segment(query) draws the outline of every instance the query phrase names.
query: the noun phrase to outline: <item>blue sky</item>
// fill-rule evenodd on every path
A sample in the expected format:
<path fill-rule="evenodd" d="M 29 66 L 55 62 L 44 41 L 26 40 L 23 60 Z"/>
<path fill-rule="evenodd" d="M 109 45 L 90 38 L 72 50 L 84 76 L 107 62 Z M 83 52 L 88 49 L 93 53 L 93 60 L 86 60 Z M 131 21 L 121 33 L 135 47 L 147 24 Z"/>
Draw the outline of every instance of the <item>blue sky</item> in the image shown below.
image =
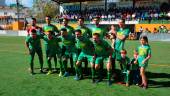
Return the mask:
<path fill-rule="evenodd" d="M 19 4 L 20 3 L 25 6 L 28 7 L 32 7 L 33 1 L 34 0 L 19 0 Z M 16 5 L 16 0 L 5 0 L 5 2 L 7 5 L 14 4 L 15 3 Z"/>

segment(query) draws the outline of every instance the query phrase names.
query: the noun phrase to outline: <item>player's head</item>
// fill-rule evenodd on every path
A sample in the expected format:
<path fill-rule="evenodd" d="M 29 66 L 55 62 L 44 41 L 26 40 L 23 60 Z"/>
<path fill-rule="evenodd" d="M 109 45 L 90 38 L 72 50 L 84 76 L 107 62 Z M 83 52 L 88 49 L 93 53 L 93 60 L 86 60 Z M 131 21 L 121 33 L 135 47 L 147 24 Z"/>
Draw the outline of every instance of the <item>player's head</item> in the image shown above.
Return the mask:
<path fill-rule="evenodd" d="M 34 26 L 36 25 L 36 18 L 31 18 L 31 25 Z"/>
<path fill-rule="evenodd" d="M 120 53 L 121 53 L 121 57 L 124 58 L 126 57 L 127 51 L 124 49 L 122 49 Z"/>
<path fill-rule="evenodd" d="M 125 18 L 124 20 L 123 18 L 119 20 L 118 24 L 120 28 L 124 28 L 125 24 Z"/>
<path fill-rule="evenodd" d="M 81 37 L 82 33 L 80 29 L 76 29 L 78 30 L 75 30 L 75 34 L 76 38 L 77 38 Z"/>
<path fill-rule="evenodd" d="M 67 29 L 65 28 L 63 28 L 60 30 L 61 36 L 65 36 L 69 33 L 67 33 Z"/>
<path fill-rule="evenodd" d="M 100 41 L 100 34 L 98 33 L 94 33 L 92 39 L 93 37 L 93 41 L 96 43 L 99 43 Z"/>
<path fill-rule="evenodd" d="M 30 37 L 31 36 L 34 40 L 37 36 L 36 31 L 35 29 L 31 29 Z"/>
<path fill-rule="evenodd" d="M 77 23 L 78 21 L 78 25 L 80 25 L 80 26 L 84 24 L 84 18 L 83 17 L 79 17 Z"/>
<path fill-rule="evenodd" d="M 51 17 L 50 16 L 46 16 L 45 19 L 46 23 L 49 24 L 51 23 Z"/>
<path fill-rule="evenodd" d="M 62 19 L 62 24 L 65 26 L 67 26 L 69 22 L 69 19 L 65 17 Z"/>
<path fill-rule="evenodd" d="M 136 49 L 132 52 L 135 52 L 133 54 L 134 58 L 137 58 L 138 54 L 137 50 Z"/>
<path fill-rule="evenodd" d="M 148 40 L 147 36 L 141 36 L 140 39 L 140 43 L 143 45 L 148 44 Z"/>
<path fill-rule="evenodd" d="M 94 24 L 99 25 L 100 19 L 100 18 L 101 17 L 97 16 L 93 18 L 93 22 Z"/>

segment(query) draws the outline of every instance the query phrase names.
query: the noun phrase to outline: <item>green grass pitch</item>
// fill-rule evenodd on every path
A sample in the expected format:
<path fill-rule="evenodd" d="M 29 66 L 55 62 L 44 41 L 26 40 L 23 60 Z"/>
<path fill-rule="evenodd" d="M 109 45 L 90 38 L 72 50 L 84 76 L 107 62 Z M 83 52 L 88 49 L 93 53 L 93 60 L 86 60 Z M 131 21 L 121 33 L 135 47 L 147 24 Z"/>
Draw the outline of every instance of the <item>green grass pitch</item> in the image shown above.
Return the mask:
<path fill-rule="evenodd" d="M 40 70 L 36 69 L 36 74 L 32 76 L 30 75 L 28 70 L 29 66 L 28 61 L 28 56 L 27 51 L 24 44 L 24 37 L 2 37 L 1 35 L 0 40 L 0 96 L 170 96 L 170 42 L 149 42 L 152 49 L 152 57 L 150 61 L 149 62 L 149 66 L 147 70 L 147 75 L 149 78 L 149 87 L 146 91 L 142 89 L 137 86 L 133 85 L 129 87 L 126 87 L 122 85 L 114 84 L 113 82 L 112 86 L 107 86 L 106 82 L 102 82 L 98 84 L 92 84 L 90 79 L 80 80 L 82 81 L 77 81 L 73 80 L 74 76 L 71 76 L 67 78 L 62 78 L 58 76 L 58 74 L 47 75 L 43 74 L 38 74 Z M 139 45 L 139 41 L 127 41 L 125 47 L 128 51 L 128 56 L 132 58 L 133 50 L 137 45 Z M 39 69 L 39 64 L 37 58 L 37 56 L 35 56 L 35 67 Z M 45 64 L 44 62 L 45 68 L 47 65 L 45 61 L 44 60 Z"/>

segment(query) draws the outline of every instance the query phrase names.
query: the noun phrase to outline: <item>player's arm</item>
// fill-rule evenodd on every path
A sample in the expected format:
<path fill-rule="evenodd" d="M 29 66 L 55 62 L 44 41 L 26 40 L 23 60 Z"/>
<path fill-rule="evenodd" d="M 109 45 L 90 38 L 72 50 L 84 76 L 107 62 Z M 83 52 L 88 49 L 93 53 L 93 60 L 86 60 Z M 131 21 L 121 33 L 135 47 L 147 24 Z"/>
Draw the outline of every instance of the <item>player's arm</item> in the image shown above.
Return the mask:
<path fill-rule="evenodd" d="M 151 49 L 149 48 L 148 52 L 148 56 L 144 59 L 142 63 L 143 63 L 143 64 L 151 58 Z"/>
<path fill-rule="evenodd" d="M 30 53 L 29 42 L 29 38 L 27 37 L 26 36 L 25 45 L 28 50 L 29 55 Z"/>

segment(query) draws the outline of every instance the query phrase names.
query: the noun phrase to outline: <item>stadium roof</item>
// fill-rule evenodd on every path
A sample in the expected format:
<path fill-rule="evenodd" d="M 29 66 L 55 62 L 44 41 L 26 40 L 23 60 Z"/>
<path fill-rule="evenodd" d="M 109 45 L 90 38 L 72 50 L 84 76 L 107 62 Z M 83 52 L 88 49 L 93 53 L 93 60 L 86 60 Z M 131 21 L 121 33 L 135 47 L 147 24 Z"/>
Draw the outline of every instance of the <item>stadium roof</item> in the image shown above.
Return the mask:
<path fill-rule="evenodd" d="M 100 0 L 51 0 L 58 3 L 66 3 L 79 2 L 92 1 L 102 1 Z"/>

